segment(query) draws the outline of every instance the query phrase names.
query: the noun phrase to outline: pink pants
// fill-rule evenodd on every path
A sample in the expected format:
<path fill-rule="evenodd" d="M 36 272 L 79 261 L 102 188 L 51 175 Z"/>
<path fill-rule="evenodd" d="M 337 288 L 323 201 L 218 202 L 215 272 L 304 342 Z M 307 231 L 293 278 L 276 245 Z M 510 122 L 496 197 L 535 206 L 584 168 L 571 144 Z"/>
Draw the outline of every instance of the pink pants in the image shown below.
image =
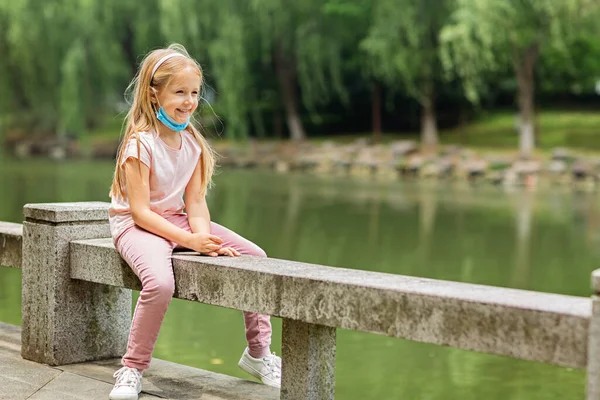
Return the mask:
<path fill-rule="evenodd" d="M 174 291 L 174 279 L 171 256 L 177 244 L 133 225 L 117 238 L 116 245 L 117 250 L 142 282 L 142 290 L 135 309 L 128 342 L 127 351 L 122 360 L 122 365 L 142 371 L 149 367 L 153 350 L 158 336 L 161 325 Z M 250 354 L 254 357 L 262 357 L 269 354 L 272 330 L 269 316 L 255 313 L 244 312 L 246 335 Z M 242 254 L 266 257 L 265 252 L 255 244 L 230 230 L 211 221 L 211 233 L 222 238 L 224 247 L 232 247 Z M 186 214 L 180 214 L 166 217 L 169 222 L 183 229 L 191 231 Z"/>

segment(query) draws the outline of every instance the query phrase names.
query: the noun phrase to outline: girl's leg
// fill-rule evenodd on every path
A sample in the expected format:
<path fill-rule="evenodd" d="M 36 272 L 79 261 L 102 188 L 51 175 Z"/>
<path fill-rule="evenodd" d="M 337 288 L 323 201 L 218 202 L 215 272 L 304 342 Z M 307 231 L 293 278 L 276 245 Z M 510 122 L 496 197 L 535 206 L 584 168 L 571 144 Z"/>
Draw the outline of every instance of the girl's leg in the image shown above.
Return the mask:
<path fill-rule="evenodd" d="M 246 331 L 246 338 L 250 355 L 255 358 L 261 358 L 270 354 L 270 349 L 272 330 L 270 320 L 270 316 L 254 313 L 244 312 L 244 319 Z M 234 232 L 216 223 L 211 222 L 211 233 L 222 238 L 224 247 L 229 247 L 233 248 L 242 254 L 262 257 L 266 257 L 266 253 L 257 245 Z M 168 221 L 181 228 L 190 231 L 189 223 L 185 214 L 180 214 L 166 217 Z M 173 242 L 173 247 L 177 246 Z"/>
<path fill-rule="evenodd" d="M 116 248 L 124 259 L 140 279 L 143 287 L 134 312 L 128 343 L 127 352 L 122 360 L 122 365 L 142 371 L 149 367 L 152 354 L 165 313 L 170 302 L 174 291 L 174 279 L 171 259 L 173 244 L 161 237 L 134 226 L 120 236 Z"/>
<path fill-rule="evenodd" d="M 250 312 L 244 312 L 244 318 L 246 333 L 246 338 L 250 355 L 255 358 L 261 358 L 270 354 L 270 349 L 272 330 L 269 316 Z M 232 231 L 218 224 L 211 222 L 211 233 L 222 238 L 224 242 L 222 246 L 233 248 L 242 254 L 262 257 L 266 257 L 266 253 L 257 245 Z"/>

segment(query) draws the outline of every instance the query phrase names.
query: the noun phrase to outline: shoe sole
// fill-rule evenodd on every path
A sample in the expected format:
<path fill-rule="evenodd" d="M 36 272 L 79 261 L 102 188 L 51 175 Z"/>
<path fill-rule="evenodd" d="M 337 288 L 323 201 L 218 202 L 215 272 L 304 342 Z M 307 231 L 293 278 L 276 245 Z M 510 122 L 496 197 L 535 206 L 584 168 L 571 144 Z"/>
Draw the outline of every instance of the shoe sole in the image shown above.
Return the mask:
<path fill-rule="evenodd" d="M 238 364 L 240 368 L 254 377 L 262 381 L 262 378 L 259 371 L 258 371 L 248 364 L 242 359 Z"/>
<path fill-rule="evenodd" d="M 109 395 L 109 400 L 138 400 L 140 392 L 136 395 L 113 395 Z"/>
<path fill-rule="evenodd" d="M 139 396 L 140 395 L 133 397 L 134 396 L 116 397 L 109 396 L 109 400 L 138 400 Z"/>
<path fill-rule="evenodd" d="M 258 379 L 264 384 L 271 387 L 280 388 L 280 386 L 278 386 L 271 384 L 266 383 L 261 376 L 259 371 L 258 371 L 250 365 L 246 363 L 243 359 L 241 359 L 238 364 L 240 368 L 254 377 Z"/>

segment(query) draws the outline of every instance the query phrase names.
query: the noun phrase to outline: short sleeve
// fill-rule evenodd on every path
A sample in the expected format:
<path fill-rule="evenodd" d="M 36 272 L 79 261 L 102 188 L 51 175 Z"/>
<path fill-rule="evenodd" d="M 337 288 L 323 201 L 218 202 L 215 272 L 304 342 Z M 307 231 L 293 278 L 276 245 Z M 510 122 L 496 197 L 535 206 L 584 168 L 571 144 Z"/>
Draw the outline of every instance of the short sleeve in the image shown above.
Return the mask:
<path fill-rule="evenodd" d="M 121 167 L 128 158 L 132 157 L 138 159 L 143 163 L 150 168 L 151 166 L 151 154 L 150 149 L 147 143 L 141 137 L 139 143 L 140 143 L 139 150 L 139 157 L 138 154 L 138 150 L 137 141 L 135 137 L 131 137 L 128 141 L 124 150 L 123 155 L 121 162 Z"/>

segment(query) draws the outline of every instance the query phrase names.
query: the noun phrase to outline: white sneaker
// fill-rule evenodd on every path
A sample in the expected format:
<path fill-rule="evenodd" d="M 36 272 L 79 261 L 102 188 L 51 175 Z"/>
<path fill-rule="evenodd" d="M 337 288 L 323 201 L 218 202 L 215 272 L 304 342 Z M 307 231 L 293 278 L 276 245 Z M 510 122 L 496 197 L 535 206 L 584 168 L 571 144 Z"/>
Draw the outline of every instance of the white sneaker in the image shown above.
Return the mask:
<path fill-rule="evenodd" d="M 113 376 L 116 378 L 116 383 L 109 396 L 109 400 L 138 400 L 138 395 L 141 391 L 142 387 L 142 374 L 135 368 L 123 367 L 115 372 Z"/>
<path fill-rule="evenodd" d="M 281 358 L 277 356 L 273 353 L 263 358 L 255 358 L 250 355 L 247 348 L 246 348 L 238 364 L 239 367 L 253 376 L 261 380 L 266 385 L 271 386 L 279 389 L 281 385 Z"/>

